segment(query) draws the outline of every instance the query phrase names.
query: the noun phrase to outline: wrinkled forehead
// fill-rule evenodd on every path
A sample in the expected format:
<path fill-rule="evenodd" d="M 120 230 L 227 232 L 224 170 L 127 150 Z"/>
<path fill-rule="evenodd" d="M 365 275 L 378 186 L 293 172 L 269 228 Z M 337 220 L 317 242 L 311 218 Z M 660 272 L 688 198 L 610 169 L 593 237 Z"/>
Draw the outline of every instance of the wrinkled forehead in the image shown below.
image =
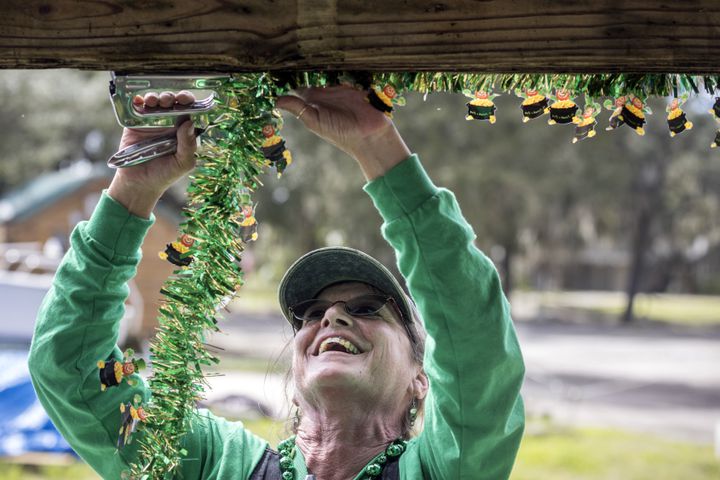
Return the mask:
<path fill-rule="evenodd" d="M 320 299 L 331 301 L 347 300 L 361 295 L 378 293 L 382 293 L 380 290 L 368 284 L 360 282 L 340 282 L 324 288 L 316 297 Z"/>

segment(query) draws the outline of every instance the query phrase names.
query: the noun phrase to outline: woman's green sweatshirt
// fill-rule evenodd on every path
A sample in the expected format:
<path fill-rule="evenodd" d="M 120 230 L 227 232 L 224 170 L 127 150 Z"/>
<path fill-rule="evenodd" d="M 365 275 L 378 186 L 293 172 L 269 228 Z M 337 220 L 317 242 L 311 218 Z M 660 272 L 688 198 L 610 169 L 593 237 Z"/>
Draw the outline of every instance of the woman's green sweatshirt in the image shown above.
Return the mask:
<path fill-rule="evenodd" d="M 384 220 L 382 234 L 396 251 L 397 262 L 428 331 L 424 366 L 430 382 L 422 434 L 411 440 L 399 463 L 401 479 L 450 479 L 497 480 L 509 478 L 523 431 L 524 415 L 520 391 L 525 370 L 508 305 L 492 262 L 474 246 L 475 234 L 463 217 L 452 192 L 434 186 L 414 154 L 383 176 L 364 186 Z M 118 405 L 129 402 L 137 392 L 147 401 L 151 392 L 142 380 L 134 387 L 125 383 L 101 392 L 97 360 L 123 357 L 116 343 L 119 323 L 129 291 L 126 283 L 134 276 L 141 257 L 140 245 L 154 220 L 136 217 L 104 193 L 90 220 L 77 225 L 71 235 L 71 246 L 40 309 L 29 359 L 30 372 L 39 399 L 60 432 L 80 456 L 105 479 L 119 479 L 137 453 L 137 439 L 119 451 L 116 447 L 121 417 Z M 188 452 L 180 468 L 183 479 L 247 479 L 267 447 L 266 442 L 244 428 L 241 422 L 230 422 L 202 409 L 183 445 Z M 295 456 L 296 478 L 304 479 L 307 469 L 301 454 Z"/>

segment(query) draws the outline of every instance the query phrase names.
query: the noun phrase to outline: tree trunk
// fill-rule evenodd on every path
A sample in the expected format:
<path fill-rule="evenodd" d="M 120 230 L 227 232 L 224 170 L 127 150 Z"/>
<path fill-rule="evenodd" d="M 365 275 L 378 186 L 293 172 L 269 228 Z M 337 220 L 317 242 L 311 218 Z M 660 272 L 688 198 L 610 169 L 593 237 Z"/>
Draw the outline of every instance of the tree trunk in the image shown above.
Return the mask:
<path fill-rule="evenodd" d="M 626 293 L 627 297 L 627 305 L 621 320 L 623 324 L 630 324 L 634 319 L 634 301 L 639 288 L 645 266 L 645 250 L 647 249 L 652 216 L 650 206 L 644 205 L 639 214 L 633 241 L 632 252 L 632 261 Z"/>
<path fill-rule="evenodd" d="M 512 283 L 513 279 L 512 274 L 512 262 L 514 255 L 513 249 L 506 247 L 505 253 L 504 257 L 502 261 L 502 267 L 504 275 L 503 284 L 503 290 L 506 297 L 509 298 L 512 288 Z"/>
<path fill-rule="evenodd" d="M 651 243 L 650 233 L 653 222 L 661 210 L 662 194 L 665 184 L 667 161 L 662 152 L 653 152 L 645 161 L 635 179 L 635 186 L 639 195 L 638 203 L 639 207 L 637 222 L 632 247 L 632 261 L 626 290 L 627 298 L 627 305 L 621 320 L 622 324 L 630 324 L 634 319 L 634 301 L 642 282 L 646 260 L 646 252 Z"/>
<path fill-rule="evenodd" d="M 447 0 L 440 2 L 396 0 L 243 0 L 144 0 L 5 0 L 0 21 L 0 68 L 73 68 L 141 72 L 256 71 L 279 70 L 460 71 L 547 73 L 675 72 L 720 73 L 720 44 L 717 40 L 717 27 L 720 23 L 720 6 L 714 0 L 688 0 L 681 2 L 647 2 L 642 0 L 578 2 L 557 1 Z"/>

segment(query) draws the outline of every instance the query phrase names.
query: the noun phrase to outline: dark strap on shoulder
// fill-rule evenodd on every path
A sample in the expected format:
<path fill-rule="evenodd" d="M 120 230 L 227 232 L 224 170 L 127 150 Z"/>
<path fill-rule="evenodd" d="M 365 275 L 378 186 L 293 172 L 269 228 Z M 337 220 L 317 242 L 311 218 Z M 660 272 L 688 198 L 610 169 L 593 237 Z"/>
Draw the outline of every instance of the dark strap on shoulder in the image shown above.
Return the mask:
<path fill-rule="evenodd" d="M 270 448 L 266 448 L 265 452 L 249 478 L 249 480 L 278 480 L 282 478 L 279 462 L 279 454 L 271 449 Z"/>
<path fill-rule="evenodd" d="M 279 463 L 279 454 L 271 449 L 267 448 L 248 480 L 282 480 Z M 399 456 L 389 460 L 383 469 L 381 476 L 379 480 L 399 480 Z"/>
<path fill-rule="evenodd" d="M 396 458 L 389 459 L 382 471 L 380 479 L 383 480 L 400 480 L 399 469 L 399 457 L 394 457 Z"/>

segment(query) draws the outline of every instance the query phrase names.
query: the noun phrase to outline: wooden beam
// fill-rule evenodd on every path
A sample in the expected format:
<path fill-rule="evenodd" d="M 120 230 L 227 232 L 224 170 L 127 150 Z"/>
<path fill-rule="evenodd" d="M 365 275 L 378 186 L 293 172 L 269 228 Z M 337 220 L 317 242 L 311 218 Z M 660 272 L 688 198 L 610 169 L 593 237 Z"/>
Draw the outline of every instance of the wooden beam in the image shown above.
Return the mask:
<path fill-rule="evenodd" d="M 247 0 L 5 0 L 0 21 L 0 68 L 70 68 L 128 71 L 231 71 L 343 69 L 381 71 L 419 70 L 501 72 L 651 72 L 720 73 L 720 3 L 713 0 L 654 1 L 500 0 Z"/>

